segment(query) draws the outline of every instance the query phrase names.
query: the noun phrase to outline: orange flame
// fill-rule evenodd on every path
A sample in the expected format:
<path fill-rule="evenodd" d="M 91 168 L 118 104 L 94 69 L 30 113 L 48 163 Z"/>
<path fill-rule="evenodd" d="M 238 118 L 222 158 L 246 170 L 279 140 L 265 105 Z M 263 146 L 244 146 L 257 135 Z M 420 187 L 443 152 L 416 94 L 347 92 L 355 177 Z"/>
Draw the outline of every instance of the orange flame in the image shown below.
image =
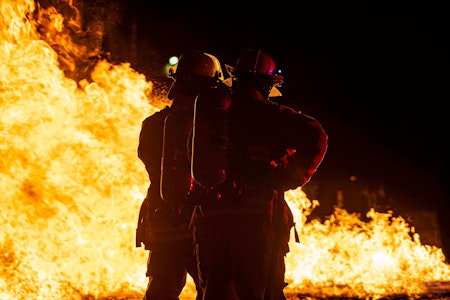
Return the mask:
<path fill-rule="evenodd" d="M 147 188 L 147 174 L 136 153 L 139 132 L 142 119 L 160 108 L 161 100 L 151 95 L 153 85 L 127 63 L 113 65 L 102 59 L 96 60 L 89 75 L 91 80 L 76 80 L 66 77 L 65 71 L 76 70 L 76 60 L 98 55 L 98 44 L 89 39 L 89 45 L 74 45 L 64 27 L 64 16 L 51 7 L 35 14 L 34 0 L 5 0 L 0 3 L 0 106 L 1 113 L 0 180 L 1 191 L 0 220 L 2 226 L 0 237 L 0 299 L 31 299 L 141 298 L 147 282 L 145 275 L 147 253 L 141 248 L 135 248 L 134 235 L 139 207 Z M 337 209 L 331 219 L 323 223 L 316 221 L 306 223 L 307 217 L 318 201 L 312 201 L 300 189 L 286 193 L 289 203 L 295 213 L 301 244 L 292 243 L 287 259 L 287 294 L 308 294 L 318 296 L 342 296 L 375 297 L 393 294 L 418 294 L 427 292 L 430 283 L 450 281 L 450 266 L 446 264 L 441 249 L 421 244 L 418 233 L 410 237 L 411 230 L 403 219 L 369 210 L 370 222 L 364 223 L 356 216 Z M 190 278 L 183 294 L 184 299 L 192 298 L 194 290 Z M 73 6 L 75 14 L 67 23 L 78 28 L 79 16 Z M 95 24 L 93 38 L 101 36 L 101 25 Z"/>

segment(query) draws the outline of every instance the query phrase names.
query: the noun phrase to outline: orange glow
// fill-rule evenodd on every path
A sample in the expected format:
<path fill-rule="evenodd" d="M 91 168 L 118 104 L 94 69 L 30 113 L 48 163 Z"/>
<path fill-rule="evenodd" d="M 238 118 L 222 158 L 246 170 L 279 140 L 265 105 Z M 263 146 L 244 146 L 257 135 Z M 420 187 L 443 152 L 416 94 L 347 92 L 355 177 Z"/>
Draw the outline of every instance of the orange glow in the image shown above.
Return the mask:
<path fill-rule="evenodd" d="M 73 44 L 63 25 L 64 17 L 51 7 L 31 20 L 35 8 L 33 0 L 1 0 L 0 5 L 0 189 L 2 193 L 0 200 L 0 299 L 141 299 L 147 283 L 145 275 L 147 252 L 135 246 L 134 236 L 139 208 L 147 189 L 148 177 L 136 151 L 141 122 L 145 117 L 159 109 L 164 101 L 152 95 L 153 84 L 127 64 L 113 65 L 104 60 L 98 60 L 90 75 L 92 81 L 82 80 L 78 82 L 65 76 L 61 66 L 73 71 L 74 65 L 70 55 L 89 56 L 96 51 L 96 45 L 82 46 Z M 395 294 L 425 294 L 433 283 L 450 281 L 450 266 L 445 263 L 441 249 L 421 244 L 418 233 L 411 234 L 411 229 L 403 219 L 369 211 L 370 222 L 365 223 L 343 210 L 336 210 L 332 218 L 324 223 L 306 221 L 317 200 L 311 202 L 300 189 L 286 193 L 295 215 L 301 243 L 293 243 L 287 261 L 288 294 L 305 293 L 320 296 L 339 296 L 376 297 Z M 183 299 L 191 299 L 193 294 L 192 280 L 190 279 L 183 293 Z M 53 49 L 56 43 L 64 53 L 64 58 Z M 69 20 L 73 26 L 80 20 Z M 38 22 L 41 30 L 36 32 Z"/>

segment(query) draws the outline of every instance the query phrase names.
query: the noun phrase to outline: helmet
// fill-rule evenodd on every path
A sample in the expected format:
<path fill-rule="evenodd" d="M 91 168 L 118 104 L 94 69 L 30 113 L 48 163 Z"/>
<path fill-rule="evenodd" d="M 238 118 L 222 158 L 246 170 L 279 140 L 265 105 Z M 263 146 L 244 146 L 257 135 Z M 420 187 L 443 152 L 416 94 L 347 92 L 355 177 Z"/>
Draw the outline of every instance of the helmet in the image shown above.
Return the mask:
<path fill-rule="evenodd" d="M 186 53 L 180 56 L 178 63 L 169 69 L 169 77 L 175 80 L 177 76 L 181 74 L 186 75 L 195 75 L 215 79 L 222 81 L 224 78 L 220 62 L 216 57 L 210 54 L 199 51 L 191 51 L 193 52 Z"/>
<path fill-rule="evenodd" d="M 271 56 L 267 53 L 259 49 L 248 49 L 241 54 L 237 61 L 236 67 L 232 67 L 226 64 L 226 68 L 231 77 L 247 74 L 248 75 L 253 75 L 270 78 L 274 84 L 281 84 L 283 80 L 283 76 L 277 73 L 275 62 Z"/>
<path fill-rule="evenodd" d="M 206 87 L 214 86 L 218 83 L 223 81 L 224 78 L 220 62 L 215 56 L 196 50 L 182 54 L 177 64 L 170 68 L 168 77 L 174 80 L 168 92 L 168 99 L 174 100 L 176 91 L 190 95 L 196 95 Z"/>

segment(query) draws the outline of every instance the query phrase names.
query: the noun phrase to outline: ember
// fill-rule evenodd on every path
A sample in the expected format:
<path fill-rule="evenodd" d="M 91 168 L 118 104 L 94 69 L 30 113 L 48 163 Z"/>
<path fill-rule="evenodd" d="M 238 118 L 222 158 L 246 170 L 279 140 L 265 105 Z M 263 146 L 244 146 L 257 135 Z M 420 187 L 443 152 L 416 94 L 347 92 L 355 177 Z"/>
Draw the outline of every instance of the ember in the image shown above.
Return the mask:
<path fill-rule="evenodd" d="M 73 44 L 63 24 L 81 22 L 77 14 L 70 19 L 51 7 L 34 14 L 35 2 L 31 0 L 5 0 L 0 2 L 0 91 L 1 111 L 0 186 L 3 193 L 0 209 L 1 232 L 0 237 L 0 299 L 40 299 L 50 297 L 54 299 L 140 299 L 145 288 L 146 253 L 143 249 L 134 247 L 134 234 L 138 209 L 147 189 L 147 174 L 135 155 L 141 122 L 146 116 L 160 108 L 161 99 L 151 95 L 153 84 L 126 63 L 115 65 L 98 58 L 89 75 L 90 79 L 75 80 L 67 77 L 60 66 L 73 66 L 78 57 L 91 57 L 94 52 L 90 47 Z M 367 215 L 370 221 L 364 222 L 355 215 L 338 208 L 326 222 L 306 221 L 318 201 L 310 201 L 302 189 L 287 192 L 288 201 L 295 215 L 301 243 L 292 243 L 287 262 L 288 295 L 295 298 L 368 298 L 449 296 L 450 269 L 440 248 L 421 244 L 420 237 L 402 218 L 370 210 Z M 193 286 L 191 278 L 182 295 L 187 299 L 193 296 Z"/>

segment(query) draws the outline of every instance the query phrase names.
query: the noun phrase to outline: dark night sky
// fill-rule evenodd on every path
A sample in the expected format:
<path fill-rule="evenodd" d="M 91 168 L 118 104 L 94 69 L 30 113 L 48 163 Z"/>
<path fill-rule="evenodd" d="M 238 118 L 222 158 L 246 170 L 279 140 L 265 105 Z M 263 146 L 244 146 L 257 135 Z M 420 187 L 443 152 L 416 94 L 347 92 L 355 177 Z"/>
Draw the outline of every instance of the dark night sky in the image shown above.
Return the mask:
<path fill-rule="evenodd" d="M 167 3 L 151 4 L 142 0 L 122 2 L 122 34 L 128 38 L 133 28 L 127 24 L 136 24 L 137 50 L 132 62 L 134 67 L 148 76 L 150 80 L 160 81 L 162 65 L 172 55 L 178 55 L 189 49 L 199 49 L 217 56 L 223 64 L 234 64 L 240 53 L 247 48 L 258 47 L 270 53 L 284 73 L 285 81 L 282 88 L 284 102 L 317 118 L 329 133 L 329 149 L 316 177 L 323 180 L 346 178 L 351 175 L 388 185 L 423 198 L 435 185 L 447 148 L 446 102 L 450 99 L 450 68 L 449 19 L 443 1 L 397 1 L 393 0 L 325 1 L 299 1 L 294 4 L 281 3 L 261 4 L 224 2 L 221 8 L 211 4 L 200 8 L 190 2 L 178 3 L 172 7 Z"/>

